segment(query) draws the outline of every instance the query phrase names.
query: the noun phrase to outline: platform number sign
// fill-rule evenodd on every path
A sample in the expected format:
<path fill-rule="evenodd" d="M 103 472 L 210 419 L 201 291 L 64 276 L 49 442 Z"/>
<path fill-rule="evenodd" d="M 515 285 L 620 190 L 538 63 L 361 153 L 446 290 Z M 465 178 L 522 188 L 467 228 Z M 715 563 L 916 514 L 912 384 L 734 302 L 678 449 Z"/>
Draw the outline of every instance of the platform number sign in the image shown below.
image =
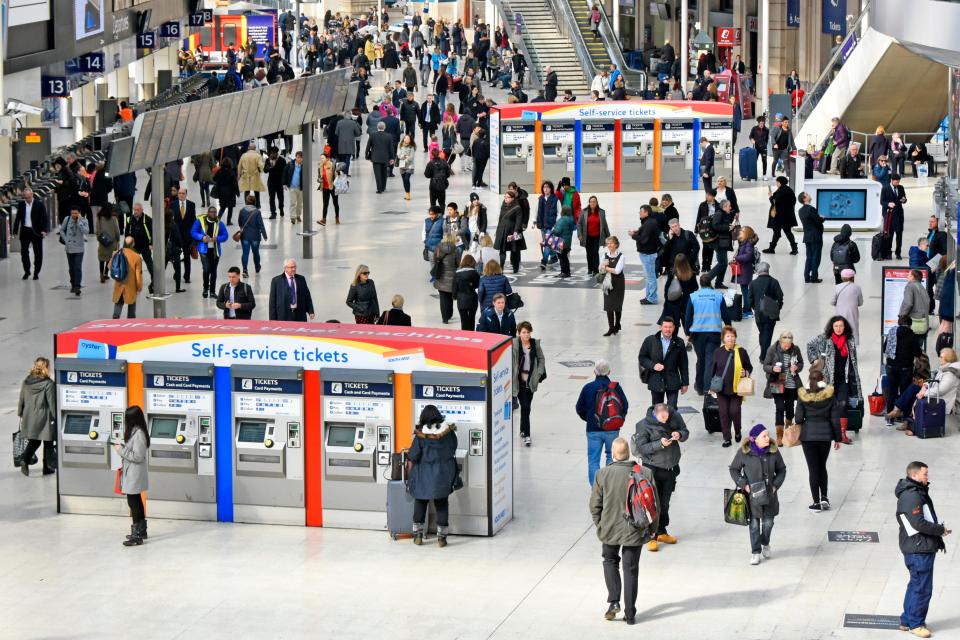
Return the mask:
<path fill-rule="evenodd" d="M 213 9 L 203 9 L 202 11 L 204 18 L 204 24 L 208 24 L 213 22 Z"/>
<path fill-rule="evenodd" d="M 137 47 L 141 49 L 153 49 L 156 45 L 156 33 L 152 31 L 144 33 L 138 34 L 137 39 Z"/>
<path fill-rule="evenodd" d="M 189 16 L 189 27 L 202 27 L 205 23 L 205 19 L 204 12 L 200 11 L 201 12 L 191 13 Z"/>
<path fill-rule="evenodd" d="M 167 38 L 179 38 L 181 35 L 181 26 L 179 21 L 169 21 L 160 25 L 159 32 L 160 37 Z"/>
<path fill-rule="evenodd" d="M 65 77 L 47 76 L 41 76 L 41 82 L 42 86 L 41 91 L 41 98 L 65 97 L 69 97 L 69 86 Z"/>
<path fill-rule="evenodd" d="M 78 67 L 79 71 L 84 72 L 103 73 L 105 58 L 103 52 L 91 52 L 78 57 Z"/>

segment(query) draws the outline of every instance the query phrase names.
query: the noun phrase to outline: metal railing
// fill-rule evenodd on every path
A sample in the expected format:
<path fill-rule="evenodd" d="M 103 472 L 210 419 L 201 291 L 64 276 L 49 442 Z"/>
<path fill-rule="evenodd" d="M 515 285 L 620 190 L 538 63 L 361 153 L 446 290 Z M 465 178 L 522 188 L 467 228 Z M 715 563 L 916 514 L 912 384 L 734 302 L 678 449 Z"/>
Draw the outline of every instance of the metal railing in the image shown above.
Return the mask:
<path fill-rule="evenodd" d="M 531 55 L 531 47 L 535 53 L 536 51 L 531 38 L 529 47 L 523 33 L 517 36 L 515 18 L 516 14 L 508 4 L 509 0 L 491 0 L 500 15 L 503 24 L 509 35 L 509 40 L 516 45 L 518 49 L 524 56 L 528 64 L 526 77 L 530 82 L 531 88 L 538 89 L 543 88 L 543 69 L 538 65 L 533 64 L 534 56 Z M 522 21 L 522 32 L 525 32 L 526 22 Z M 540 59 L 538 54 L 536 60 Z"/>
<path fill-rule="evenodd" d="M 843 55 L 850 42 L 855 49 L 858 42 L 858 32 L 861 24 L 870 11 L 874 0 L 868 0 L 855 21 L 848 28 L 846 37 L 833 53 L 828 61 L 819 77 L 807 91 L 802 104 L 795 114 L 797 132 L 802 128 L 803 123 L 816 107 L 828 89 L 835 74 L 835 68 L 843 65 Z"/>

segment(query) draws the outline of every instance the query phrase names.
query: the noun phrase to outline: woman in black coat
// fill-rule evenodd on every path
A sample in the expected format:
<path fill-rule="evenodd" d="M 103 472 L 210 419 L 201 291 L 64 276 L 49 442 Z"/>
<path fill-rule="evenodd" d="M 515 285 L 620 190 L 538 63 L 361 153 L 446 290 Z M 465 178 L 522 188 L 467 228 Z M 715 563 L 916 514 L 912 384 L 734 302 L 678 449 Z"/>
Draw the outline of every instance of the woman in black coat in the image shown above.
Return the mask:
<path fill-rule="evenodd" d="M 823 371 L 819 368 L 811 368 L 809 379 L 809 387 L 799 389 L 795 423 L 801 426 L 800 440 L 809 473 L 809 482 L 813 503 L 807 508 L 814 513 L 830 509 L 828 497 L 828 478 L 826 465 L 832 440 L 834 449 L 839 449 L 842 439 L 840 423 L 844 408 L 845 402 L 839 402 L 835 395 L 834 387 L 825 383 Z"/>
<path fill-rule="evenodd" d="M 224 212 L 227 212 L 226 224 L 230 225 L 232 221 L 233 210 L 240 192 L 233 161 L 228 157 L 224 157 L 220 163 L 219 168 L 213 177 L 214 189 L 211 195 L 218 200 L 219 208 L 219 217 L 223 219 Z"/>
<path fill-rule="evenodd" d="M 453 293 L 461 320 L 461 329 L 465 331 L 473 331 L 475 327 L 475 318 L 479 303 L 477 291 L 480 281 L 480 275 L 476 269 L 476 260 L 471 254 L 465 254 L 454 276 Z"/>
<path fill-rule="evenodd" d="M 687 341 L 691 339 L 689 329 L 686 325 L 686 310 L 691 294 L 700 288 L 696 276 L 685 254 L 679 254 L 675 257 L 673 269 L 668 269 L 667 277 L 664 287 L 664 301 L 663 310 L 657 324 L 659 325 L 665 317 L 672 317 L 678 326 L 682 325 L 687 334 Z M 688 342 L 688 349 L 691 348 Z"/>
<path fill-rule="evenodd" d="M 885 134 L 885 130 L 883 126 L 879 126 L 870 140 L 868 150 L 870 157 L 870 166 L 871 168 L 877 164 L 880 156 L 890 156 L 890 143 Z"/>
<path fill-rule="evenodd" d="M 422 545 L 427 507 L 432 499 L 436 511 L 438 546 L 446 546 L 449 527 L 449 496 L 453 491 L 458 478 L 458 470 L 455 457 L 457 448 L 456 424 L 447 423 L 435 405 L 427 405 L 423 409 L 415 429 L 413 441 L 408 454 L 408 460 L 412 464 L 408 481 L 408 491 L 415 500 L 413 522 L 414 544 Z"/>
<path fill-rule="evenodd" d="M 710 224 L 712 230 L 716 235 L 716 239 L 712 244 L 716 263 L 709 272 L 710 277 L 714 280 L 714 289 L 724 289 L 728 288 L 722 283 L 726 272 L 728 261 L 728 256 L 733 247 L 732 227 L 734 222 L 734 216 L 732 212 L 732 203 L 727 199 L 714 214 Z"/>
<path fill-rule="evenodd" d="M 356 324 L 374 324 L 380 313 L 376 290 L 374 282 L 369 276 L 370 271 L 368 266 L 362 264 L 357 267 L 354 279 L 349 290 L 346 303 L 353 311 Z"/>
<path fill-rule="evenodd" d="M 506 252 L 510 251 L 510 261 L 514 274 L 519 271 L 522 250 L 526 249 L 526 245 L 522 235 L 523 227 L 522 209 L 515 192 L 509 190 L 504 195 L 504 199 L 501 208 L 496 231 L 494 246 L 500 253 L 500 263 L 502 267 L 506 259 Z M 512 239 L 517 235 L 519 239 Z"/>
<path fill-rule="evenodd" d="M 770 254 L 775 253 L 776 245 L 782 234 L 786 236 L 791 246 L 791 255 L 798 255 L 798 247 L 792 229 L 797 223 L 795 208 L 797 202 L 795 193 L 788 185 L 789 181 L 786 176 L 778 176 L 776 180 L 779 186 L 769 197 L 771 205 L 768 216 L 767 228 L 774 230 L 770 245 L 763 253 Z"/>

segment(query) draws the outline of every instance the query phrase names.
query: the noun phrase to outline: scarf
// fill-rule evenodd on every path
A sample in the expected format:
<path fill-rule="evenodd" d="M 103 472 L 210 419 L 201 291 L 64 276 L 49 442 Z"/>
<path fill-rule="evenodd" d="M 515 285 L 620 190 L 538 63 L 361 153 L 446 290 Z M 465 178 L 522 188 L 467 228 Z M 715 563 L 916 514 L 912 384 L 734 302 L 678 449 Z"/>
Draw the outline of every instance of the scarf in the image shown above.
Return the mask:
<path fill-rule="evenodd" d="M 836 333 L 831 333 L 831 337 L 834 344 L 837 349 L 842 357 L 847 357 L 848 355 L 847 339 L 845 335 L 840 335 L 839 337 Z"/>
<path fill-rule="evenodd" d="M 735 344 L 733 348 L 734 365 L 734 369 L 732 381 L 732 387 L 731 391 L 735 393 L 743 373 L 742 363 L 741 361 L 739 345 Z"/>

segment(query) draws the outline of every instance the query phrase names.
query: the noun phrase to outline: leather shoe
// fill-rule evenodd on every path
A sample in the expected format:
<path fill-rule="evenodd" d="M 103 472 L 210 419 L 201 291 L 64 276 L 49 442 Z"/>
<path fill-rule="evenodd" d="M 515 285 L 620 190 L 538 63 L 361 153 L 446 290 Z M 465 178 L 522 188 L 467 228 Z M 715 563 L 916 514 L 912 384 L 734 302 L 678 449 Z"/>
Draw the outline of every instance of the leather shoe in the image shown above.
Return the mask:
<path fill-rule="evenodd" d="M 652 539 L 647 543 L 647 547 L 650 552 L 657 552 L 658 550 L 658 544 L 656 539 Z"/>
<path fill-rule="evenodd" d="M 764 249 L 763 248 L 762 253 L 767 254 L 773 254 L 775 253 L 775 249 L 771 247 L 766 248 L 768 249 Z"/>
<path fill-rule="evenodd" d="M 659 543 L 672 544 L 676 544 L 678 540 L 677 538 L 668 534 L 664 533 L 657 536 L 657 540 Z"/>

